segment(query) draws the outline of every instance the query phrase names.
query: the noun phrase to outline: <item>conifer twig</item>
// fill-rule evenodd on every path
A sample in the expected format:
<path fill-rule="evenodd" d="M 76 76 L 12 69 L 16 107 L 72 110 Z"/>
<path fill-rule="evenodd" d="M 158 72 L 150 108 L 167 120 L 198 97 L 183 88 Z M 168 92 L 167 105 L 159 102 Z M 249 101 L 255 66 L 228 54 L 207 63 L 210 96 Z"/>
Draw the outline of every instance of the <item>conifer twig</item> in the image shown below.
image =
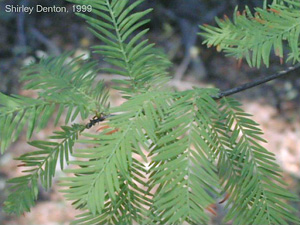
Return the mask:
<path fill-rule="evenodd" d="M 295 71 L 300 68 L 300 64 L 297 64 L 297 65 L 289 67 L 285 70 L 283 70 L 274 74 L 261 78 L 258 79 L 248 83 L 243 84 L 234 88 L 230 89 L 220 92 L 218 96 L 212 97 L 216 100 L 220 99 L 224 97 L 232 95 L 243 91 L 257 86 L 265 83 L 275 79 L 279 78 L 292 72 Z"/>
<path fill-rule="evenodd" d="M 224 97 L 226 97 L 243 91 L 260 85 L 276 79 L 288 74 L 299 69 L 300 69 L 300 64 L 297 64 L 297 65 L 289 67 L 285 70 L 280 71 L 271 75 L 261 78 L 255 80 L 251 82 L 243 84 L 234 88 L 223 91 L 220 92 L 219 95 L 212 97 L 213 99 L 218 100 Z M 109 117 L 114 115 L 111 114 L 109 115 L 103 116 L 99 118 L 94 119 L 94 117 L 87 125 L 86 123 L 86 128 L 88 129 L 95 125 L 96 123 L 101 122 L 107 119 Z"/>

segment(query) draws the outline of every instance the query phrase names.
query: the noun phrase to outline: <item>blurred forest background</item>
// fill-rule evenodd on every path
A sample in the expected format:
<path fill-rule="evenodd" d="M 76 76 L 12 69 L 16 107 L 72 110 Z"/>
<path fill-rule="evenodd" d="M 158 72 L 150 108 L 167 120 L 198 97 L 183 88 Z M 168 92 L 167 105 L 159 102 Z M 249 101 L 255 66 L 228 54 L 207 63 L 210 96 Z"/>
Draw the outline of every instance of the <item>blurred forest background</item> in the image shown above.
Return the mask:
<path fill-rule="evenodd" d="M 154 11 L 149 15 L 152 21 L 149 25 L 151 29 L 147 37 L 160 48 L 164 50 L 174 65 L 170 73 L 174 78 L 169 84 L 180 90 L 189 89 L 193 86 L 206 87 L 215 87 L 224 90 L 286 68 L 286 64 L 280 65 L 280 61 L 276 56 L 271 57 L 272 62 L 270 68 L 249 68 L 244 62 L 240 67 L 235 59 L 226 57 L 214 49 L 208 49 L 201 44 L 201 37 L 196 35 L 199 30 L 198 24 L 215 24 L 214 20 L 215 16 L 223 17 L 226 13 L 231 18 L 236 4 L 242 11 L 246 4 L 251 8 L 262 5 L 262 1 L 258 0 L 149 0 L 140 6 L 141 10 L 153 7 Z M 100 42 L 87 29 L 86 23 L 72 12 L 72 5 L 62 0 L 0 0 L 0 91 L 7 94 L 14 94 L 35 95 L 21 90 L 22 84 L 18 82 L 22 67 L 33 61 L 37 61 L 42 57 L 49 55 L 58 55 L 65 51 L 73 50 L 77 56 L 84 54 L 84 56 L 99 59 L 99 67 L 105 63 L 100 56 L 91 54 L 90 46 Z M 284 178 L 287 182 L 291 191 L 300 195 L 300 76 L 299 71 L 283 78 L 238 94 L 234 96 L 243 102 L 245 110 L 254 115 L 254 119 L 260 124 L 269 143 L 265 144 L 268 149 L 276 154 L 278 162 L 284 171 Z M 13 159 L 30 150 L 23 137 L 19 141 L 12 146 L 6 154 L 0 156 L 0 224 L 7 225 L 49 225 L 68 224 L 77 213 L 64 201 L 56 186 L 49 192 L 41 191 L 36 207 L 29 213 L 19 218 L 2 213 L 2 204 L 7 196 L 7 190 L 6 179 L 21 175 L 21 169 Z M 44 6 L 65 6 L 69 9 L 69 13 L 34 13 L 30 15 L 25 13 L 6 13 L 4 9 L 7 4 L 33 6 L 40 4 Z M 218 206 L 218 216 L 212 216 L 212 224 L 222 224 L 221 221 L 223 213 L 222 206 Z M 46 130 L 38 134 L 33 138 L 42 139 L 50 135 L 54 128 L 51 124 Z M 112 91 L 112 100 L 114 104 L 120 104 L 121 100 L 118 94 Z M 100 78 L 107 80 L 107 85 L 111 85 L 111 76 L 106 74 L 99 74 Z M 300 203 L 293 203 L 296 207 L 300 210 Z M 58 173 L 58 177 L 63 175 Z"/>

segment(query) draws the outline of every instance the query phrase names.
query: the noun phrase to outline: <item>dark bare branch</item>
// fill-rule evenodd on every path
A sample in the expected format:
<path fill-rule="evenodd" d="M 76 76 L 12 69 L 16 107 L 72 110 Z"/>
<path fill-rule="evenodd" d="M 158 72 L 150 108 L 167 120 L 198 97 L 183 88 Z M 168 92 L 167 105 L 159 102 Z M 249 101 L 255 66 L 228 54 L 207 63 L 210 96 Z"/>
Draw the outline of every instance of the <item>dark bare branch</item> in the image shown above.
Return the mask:
<path fill-rule="evenodd" d="M 289 67 L 287 69 L 276 73 L 262 78 L 260 78 L 251 82 L 247 83 L 244 84 L 234 88 L 220 92 L 218 96 L 212 97 L 216 100 L 220 99 L 224 97 L 232 95 L 246 90 L 260 85 L 284 76 L 289 74 L 294 71 L 298 70 L 300 68 L 300 64 L 297 64 L 297 65 Z"/>

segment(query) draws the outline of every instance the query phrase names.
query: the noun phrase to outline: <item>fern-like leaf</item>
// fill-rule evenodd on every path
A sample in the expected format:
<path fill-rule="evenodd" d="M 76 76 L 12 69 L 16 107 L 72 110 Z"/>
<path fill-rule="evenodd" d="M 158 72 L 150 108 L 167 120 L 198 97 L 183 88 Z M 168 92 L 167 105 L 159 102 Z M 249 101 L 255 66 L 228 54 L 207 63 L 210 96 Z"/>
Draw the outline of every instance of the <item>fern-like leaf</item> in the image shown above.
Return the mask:
<path fill-rule="evenodd" d="M 34 206 L 38 193 L 38 183 L 41 182 L 42 185 L 46 190 L 52 186 L 52 179 L 55 175 L 56 167 L 59 160 L 61 169 L 64 169 L 64 163 L 69 163 L 69 155 L 72 153 L 75 142 L 78 137 L 79 133 L 83 131 L 85 127 L 81 125 L 74 124 L 72 127 L 63 126 L 61 131 L 54 132 L 54 135 L 50 137 L 50 139 L 61 140 L 60 142 L 48 141 L 35 141 L 28 143 L 39 150 L 27 153 L 17 159 L 22 161 L 21 166 L 29 168 L 23 171 L 26 175 L 8 180 L 8 183 L 13 184 L 10 188 L 11 192 L 4 204 L 4 210 L 9 213 L 14 213 L 19 215 L 25 212 L 29 212 L 31 207 Z"/>
<path fill-rule="evenodd" d="M 154 44 L 148 44 L 148 40 L 143 38 L 149 29 L 139 31 L 137 30 L 150 21 L 147 19 L 143 20 L 142 18 L 149 13 L 151 9 L 145 11 L 132 13 L 137 6 L 141 4 L 143 0 L 136 1 L 128 7 L 128 0 L 117 1 L 118 0 L 102 0 L 98 1 L 88 0 L 84 1 L 80 0 L 69 0 L 74 3 L 91 5 L 94 8 L 92 12 L 97 18 L 82 14 L 77 14 L 85 19 L 89 23 L 91 32 L 104 43 L 101 45 L 94 46 L 95 52 L 101 54 L 105 59 L 113 68 L 106 68 L 105 71 L 112 73 L 121 75 L 126 77 L 126 79 L 118 80 L 113 80 L 123 87 L 114 87 L 117 89 L 123 91 L 125 95 L 131 94 L 144 89 L 148 89 L 161 83 L 165 83 L 166 79 L 166 70 L 170 64 L 166 57 L 161 54 L 157 55 L 153 48 Z M 130 37 L 135 33 L 137 34 L 131 40 Z M 162 82 L 157 82 L 159 78 Z"/>
<path fill-rule="evenodd" d="M 181 224 L 186 221 L 191 224 L 208 223 L 209 217 L 205 211 L 207 207 L 214 202 L 213 195 L 217 196 L 218 182 L 217 170 L 214 164 L 215 158 L 214 154 L 215 145 L 214 141 L 210 136 L 210 130 L 209 115 L 218 115 L 218 107 L 214 100 L 210 97 L 217 93 L 215 89 L 199 90 L 199 89 L 178 94 L 176 101 L 171 106 L 167 112 L 168 117 L 161 125 L 159 139 L 155 148 L 151 153 L 152 157 L 152 162 L 150 180 L 150 189 L 157 188 L 154 197 L 153 210 L 154 218 L 159 218 L 158 224 Z"/>
<path fill-rule="evenodd" d="M 155 129 L 160 117 L 155 107 L 161 110 L 165 108 L 169 104 L 166 104 L 167 94 L 160 92 L 149 92 L 135 97 L 116 108 L 111 109 L 112 113 L 117 112 L 121 113 L 112 117 L 108 123 L 111 128 L 105 129 L 98 135 L 92 135 L 93 139 L 83 142 L 89 144 L 96 145 L 95 148 L 81 149 L 77 149 L 74 156 L 81 159 L 70 163 L 80 167 L 67 170 L 68 173 L 75 174 L 75 177 L 66 177 L 60 185 L 70 187 L 64 191 L 66 199 L 73 201 L 73 205 L 77 208 L 84 209 L 88 209 L 90 213 L 86 218 L 97 222 L 88 224 L 109 223 L 113 220 L 119 224 L 130 224 L 134 221 L 141 223 L 146 219 L 148 214 L 147 207 L 150 207 L 151 200 L 149 194 L 146 190 L 146 176 L 147 170 L 144 162 L 139 162 L 136 157 L 147 160 L 144 150 L 148 150 L 150 145 L 149 137 L 155 137 Z M 106 215 L 110 212 L 114 212 L 114 214 Z"/>
<path fill-rule="evenodd" d="M 1 132 L 5 130 L 5 133 L 1 133 L 0 138 L 0 149 L 2 154 L 8 148 L 10 144 L 18 138 L 25 125 L 27 125 L 27 139 L 31 138 L 34 128 L 38 131 L 42 129 L 47 125 L 49 120 L 58 107 L 58 111 L 56 115 L 55 124 L 57 124 L 63 113 L 66 109 L 67 113 L 65 119 L 66 124 L 70 121 L 74 121 L 76 117 L 80 114 L 82 119 L 86 119 L 90 114 L 105 113 L 107 109 L 106 103 L 108 96 L 107 92 L 102 81 L 95 82 L 95 78 L 97 74 L 96 63 L 88 63 L 82 67 L 79 58 L 66 62 L 71 53 L 67 53 L 57 58 L 51 57 L 41 60 L 39 64 L 34 64 L 25 69 L 22 80 L 26 82 L 25 89 L 29 89 L 38 90 L 38 98 L 36 99 L 15 95 L 9 96 L 0 93 L 0 124 Z"/>
<path fill-rule="evenodd" d="M 8 148 L 10 144 L 18 138 L 26 123 L 28 127 L 27 132 L 27 138 L 29 139 L 31 136 L 35 127 L 44 127 L 47 123 L 50 117 L 54 113 L 55 107 L 55 103 L 49 102 L 45 102 L 40 99 L 33 99 L 22 96 L 15 95 L 9 96 L 0 93 L 0 127 L 1 131 L 0 136 L 0 148 L 2 153 Z"/>
<path fill-rule="evenodd" d="M 293 0 L 286 0 L 279 3 L 275 1 L 268 9 L 255 8 L 256 13 L 253 15 L 248 7 L 242 14 L 236 9 L 233 20 L 233 21 L 226 17 L 222 20 L 220 19 L 216 19 L 218 27 L 208 26 L 210 25 L 202 26 L 201 27 L 203 31 L 201 34 L 205 39 L 203 43 L 207 44 L 207 47 L 216 46 L 218 51 L 223 51 L 229 56 L 233 56 L 238 59 L 246 58 L 249 65 L 259 67 L 261 66 L 261 60 L 267 67 L 269 64 L 271 51 L 274 50 L 275 54 L 276 55 L 283 59 L 284 55 L 284 41 L 287 41 L 290 53 L 288 59 L 293 61 L 293 63 L 300 61 L 299 41 L 300 29 L 300 13 L 299 15 L 300 6 L 299 1 Z"/>
<path fill-rule="evenodd" d="M 261 146 L 260 142 L 265 140 L 260 137 L 262 133 L 257 124 L 240 108 L 240 104 L 235 100 L 227 98 L 222 98 L 220 108 L 222 109 L 221 114 L 224 115 L 222 121 L 227 129 L 227 135 L 222 129 L 220 139 L 227 140 L 227 148 L 222 150 L 227 152 L 219 158 L 219 167 L 221 171 L 222 184 L 230 198 L 226 206 L 231 208 L 225 219 L 227 221 L 234 219 L 234 224 L 270 224 L 276 224 L 280 225 L 284 224 L 288 224 L 287 221 L 298 223 L 299 221 L 294 215 L 295 210 L 285 202 L 288 200 L 295 200 L 297 197 L 287 192 L 285 188 L 286 184 L 282 181 L 281 170 L 275 161 L 274 155 Z M 226 153 L 227 159 L 223 159 Z M 230 163 L 231 167 L 227 168 Z"/>
<path fill-rule="evenodd" d="M 41 60 L 38 64 L 34 64 L 25 69 L 22 81 L 26 82 L 24 89 L 38 90 L 39 97 L 45 101 L 56 102 L 60 104 L 65 105 L 74 110 L 74 114 L 66 119 L 66 124 L 69 120 L 73 121 L 76 116 L 80 113 L 82 119 L 86 119 L 90 112 L 104 112 L 105 105 L 101 105 L 101 100 L 105 94 L 103 88 L 103 82 L 95 82 L 98 70 L 96 67 L 97 63 L 93 62 L 82 61 L 80 57 L 72 59 L 70 57 L 73 52 L 69 52 L 57 57 L 51 57 Z M 105 100 L 108 97 L 104 97 Z"/>

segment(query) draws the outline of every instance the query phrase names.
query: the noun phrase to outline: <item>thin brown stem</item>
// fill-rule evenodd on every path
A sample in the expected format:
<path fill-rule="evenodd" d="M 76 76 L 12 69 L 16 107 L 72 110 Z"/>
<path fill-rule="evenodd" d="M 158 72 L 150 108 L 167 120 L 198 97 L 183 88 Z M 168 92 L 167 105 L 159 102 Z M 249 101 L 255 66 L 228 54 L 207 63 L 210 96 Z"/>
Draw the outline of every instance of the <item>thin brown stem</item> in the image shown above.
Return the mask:
<path fill-rule="evenodd" d="M 216 100 L 220 99 L 224 97 L 232 95 L 246 90 L 257 86 L 268 82 L 275 79 L 282 77 L 289 74 L 294 71 L 298 70 L 300 68 L 300 64 L 297 64 L 297 65 L 289 67 L 287 69 L 268 76 L 261 78 L 258 79 L 248 83 L 243 84 L 234 88 L 223 91 L 220 92 L 219 95 L 212 97 Z"/>

